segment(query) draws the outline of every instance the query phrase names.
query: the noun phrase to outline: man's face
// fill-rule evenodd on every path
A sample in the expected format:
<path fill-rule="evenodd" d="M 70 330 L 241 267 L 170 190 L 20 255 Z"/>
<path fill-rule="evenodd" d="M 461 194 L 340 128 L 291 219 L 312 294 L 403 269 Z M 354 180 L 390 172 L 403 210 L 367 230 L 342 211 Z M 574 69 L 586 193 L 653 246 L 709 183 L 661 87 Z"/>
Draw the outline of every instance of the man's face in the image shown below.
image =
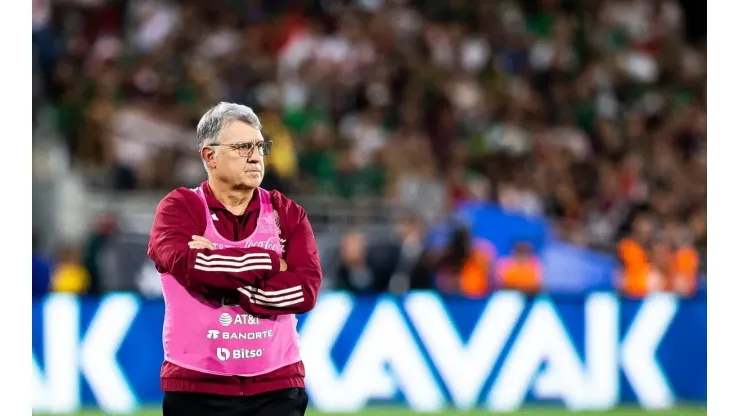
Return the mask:
<path fill-rule="evenodd" d="M 633 226 L 635 235 L 639 240 L 646 241 L 650 239 L 653 230 L 652 223 L 649 218 L 644 216 L 640 216 L 636 218 Z"/>
<path fill-rule="evenodd" d="M 255 145 L 249 151 L 232 147 L 244 143 L 255 143 L 264 140 L 261 132 L 250 125 L 239 121 L 234 121 L 227 124 L 221 132 L 219 146 L 213 147 L 206 147 L 203 151 L 202 156 L 209 166 L 211 173 L 216 179 L 230 184 L 235 188 L 242 188 L 253 189 L 259 187 L 264 177 L 264 159 Z"/>

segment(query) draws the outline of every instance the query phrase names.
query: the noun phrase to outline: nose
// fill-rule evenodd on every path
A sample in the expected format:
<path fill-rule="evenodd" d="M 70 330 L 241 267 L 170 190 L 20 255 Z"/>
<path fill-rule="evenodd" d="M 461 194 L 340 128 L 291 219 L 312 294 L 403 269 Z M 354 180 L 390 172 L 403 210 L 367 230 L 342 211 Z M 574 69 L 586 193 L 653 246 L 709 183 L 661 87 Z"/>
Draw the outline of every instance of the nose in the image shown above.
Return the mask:
<path fill-rule="evenodd" d="M 250 163 L 258 164 L 260 161 L 262 157 L 259 151 L 255 145 L 250 151 L 246 160 Z"/>

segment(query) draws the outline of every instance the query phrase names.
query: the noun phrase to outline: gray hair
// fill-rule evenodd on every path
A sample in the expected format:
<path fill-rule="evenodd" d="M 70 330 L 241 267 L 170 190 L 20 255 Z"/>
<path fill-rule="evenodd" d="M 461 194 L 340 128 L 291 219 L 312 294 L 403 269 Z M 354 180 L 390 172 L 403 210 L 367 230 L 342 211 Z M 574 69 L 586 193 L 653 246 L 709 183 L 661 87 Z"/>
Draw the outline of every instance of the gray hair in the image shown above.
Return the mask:
<path fill-rule="evenodd" d="M 258 130 L 262 128 L 259 118 L 251 108 L 244 105 L 224 102 L 221 102 L 210 108 L 201 118 L 197 126 L 196 133 L 200 151 L 206 146 L 212 144 L 217 144 L 222 130 L 227 124 L 233 121 L 239 121 L 248 124 Z"/>

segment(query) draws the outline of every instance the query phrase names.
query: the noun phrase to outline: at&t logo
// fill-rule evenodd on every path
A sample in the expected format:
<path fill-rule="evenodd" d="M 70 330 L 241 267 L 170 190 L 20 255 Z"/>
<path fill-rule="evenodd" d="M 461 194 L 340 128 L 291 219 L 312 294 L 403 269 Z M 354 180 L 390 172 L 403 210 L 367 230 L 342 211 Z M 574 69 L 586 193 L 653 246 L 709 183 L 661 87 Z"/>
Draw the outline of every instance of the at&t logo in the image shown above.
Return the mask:
<path fill-rule="evenodd" d="M 231 315 L 225 312 L 221 314 L 219 318 L 219 322 L 222 326 L 227 327 L 233 322 Z"/>

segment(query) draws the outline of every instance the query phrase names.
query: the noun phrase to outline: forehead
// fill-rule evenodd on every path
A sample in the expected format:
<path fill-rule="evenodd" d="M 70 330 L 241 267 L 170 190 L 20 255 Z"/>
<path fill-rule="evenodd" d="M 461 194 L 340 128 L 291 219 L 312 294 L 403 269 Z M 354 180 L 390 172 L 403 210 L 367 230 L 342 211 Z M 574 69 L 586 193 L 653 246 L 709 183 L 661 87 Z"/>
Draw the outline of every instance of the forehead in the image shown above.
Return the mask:
<path fill-rule="evenodd" d="M 253 142 L 257 140 L 264 140 L 261 132 L 249 124 L 239 121 L 233 121 L 224 126 L 220 136 L 220 142 L 223 144 L 232 144 L 242 142 Z"/>

